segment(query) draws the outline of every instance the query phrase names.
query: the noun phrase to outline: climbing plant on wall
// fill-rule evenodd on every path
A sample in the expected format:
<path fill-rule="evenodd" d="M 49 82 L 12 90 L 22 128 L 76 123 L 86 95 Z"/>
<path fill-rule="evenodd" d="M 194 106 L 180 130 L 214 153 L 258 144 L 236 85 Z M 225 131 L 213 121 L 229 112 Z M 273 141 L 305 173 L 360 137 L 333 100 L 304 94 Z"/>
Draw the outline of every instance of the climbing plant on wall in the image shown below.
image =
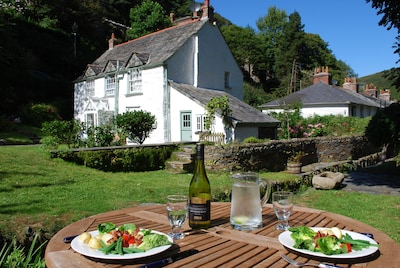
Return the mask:
<path fill-rule="evenodd" d="M 228 128 L 232 126 L 232 121 L 231 117 L 232 115 L 232 111 L 229 106 L 229 100 L 227 96 L 224 96 L 220 97 L 215 97 L 210 100 L 205 107 L 206 108 L 205 129 L 210 130 L 212 124 L 215 119 L 215 114 L 218 109 L 220 110 L 224 126 Z"/>

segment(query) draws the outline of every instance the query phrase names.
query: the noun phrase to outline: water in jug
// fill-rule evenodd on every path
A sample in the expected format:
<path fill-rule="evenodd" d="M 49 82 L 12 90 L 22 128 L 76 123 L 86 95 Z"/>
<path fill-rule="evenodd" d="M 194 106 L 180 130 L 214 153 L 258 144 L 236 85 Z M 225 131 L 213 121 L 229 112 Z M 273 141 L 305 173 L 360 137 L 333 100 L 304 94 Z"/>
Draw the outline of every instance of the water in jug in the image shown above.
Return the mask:
<path fill-rule="evenodd" d="M 262 227 L 262 208 L 268 201 L 271 190 L 271 184 L 268 180 L 259 178 L 257 173 L 251 172 L 246 172 L 244 173 L 237 173 L 232 175 L 232 185 L 231 208 L 230 220 L 231 224 L 235 229 L 242 230 L 253 230 Z"/>

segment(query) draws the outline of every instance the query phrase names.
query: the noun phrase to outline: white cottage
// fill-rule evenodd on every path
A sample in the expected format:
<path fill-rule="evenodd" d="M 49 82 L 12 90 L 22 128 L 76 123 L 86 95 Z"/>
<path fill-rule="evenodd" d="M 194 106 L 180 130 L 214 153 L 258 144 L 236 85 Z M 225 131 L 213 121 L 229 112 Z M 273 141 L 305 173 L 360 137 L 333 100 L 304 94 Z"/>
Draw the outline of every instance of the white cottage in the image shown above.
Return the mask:
<path fill-rule="evenodd" d="M 388 94 L 380 94 L 383 96 L 378 96 L 375 94 L 369 94 L 367 90 L 363 92 L 358 92 L 358 85 L 355 78 L 351 79 L 347 78 L 342 88 L 331 84 L 331 75 L 329 74 L 328 67 L 315 68 L 313 85 L 291 94 L 283 98 L 269 102 L 260 106 L 263 112 L 267 114 L 273 112 L 281 113 L 289 104 L 301 104 L 301 108 L 300 112 L 302 117 L 310 117 L 316 115 L 322 116 L 329 115 L 335 115 L 359 117 L 364 117 L 373 116 L 379 108 L 383 108 L 390 105 L 390 97 L 385 96 Z"/>
<path fill-rule="evenodd" d="M 199 141 L 199 135 L 204 129 L 205 106 L 212 97 L 228 96 L 230 107 L 233 111 L 233 127 L 226 130 L 218 113 L 211 131 L 225 134 L 226 141 L 241 140 L 251 136 L 259 138 L 275 138 L 278 121 L 243 102 L 243 75 L 213 18 L 213 9 L 206 0 L 202 8 L 201 17 L 194 17 L 181 21 L 175 26 L 114 46 L 114 37 L 110 41 L 108 50 L 92 63 L 88 65 L 83 75 L 75 81 L 74 96 L 74 117 L 88 125 L 99 126 L 115 115 L 134 110 L 145 110 L 156 116 L 157 127 L 145 141 L 145 144 L 186 141 Z"/>

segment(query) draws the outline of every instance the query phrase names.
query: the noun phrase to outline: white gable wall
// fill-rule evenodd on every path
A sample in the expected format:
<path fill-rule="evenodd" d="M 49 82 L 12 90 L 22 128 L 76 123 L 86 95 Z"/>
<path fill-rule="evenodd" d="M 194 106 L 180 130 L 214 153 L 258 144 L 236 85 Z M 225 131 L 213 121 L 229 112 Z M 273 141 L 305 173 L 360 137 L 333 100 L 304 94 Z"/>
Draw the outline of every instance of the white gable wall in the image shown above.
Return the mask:
<path fill-rule="evenodd" d="M 198 60 L 199 71 L 198 76 L 198 86 L 200 87 L 223 90 L 241 100 L 243 100 L 243 75 L 233 56 L 220 31 L 217 26 L 207 24 L 199 31 L 199 43 L 198 47 L 199 55 L 201 55 Z M 230 88 L 225 88 L 224 83 L 224 72 L 230 72 Z"/>
<path fill-rule="evenodd" d="M 197 53 L 196 48 L 197 36 L 193 36 L 167 61 L 168 75 L 168 79 L 175 81 L 175 82 L 187 84 L 196 86 L 194 78 L 197 68 L 195 71 L 195 63 L 197 60 Z"/>
<path fill-rule="evenodd" d="M 199 32 L 198 36 L 193 36 L 183 47 L 168 60 L 168 78 L 176 82 L 189 84 L 198 87 L 221 90 L 230 94 L 243 101 L 243 75 L 223 37 L 218 28 L 207 23 L 202 28 Z M 230 77 L 229 82 L 230 88 L 225 88 L 224 81 L 224 76 L 225 72 L 230 72 Z"/>

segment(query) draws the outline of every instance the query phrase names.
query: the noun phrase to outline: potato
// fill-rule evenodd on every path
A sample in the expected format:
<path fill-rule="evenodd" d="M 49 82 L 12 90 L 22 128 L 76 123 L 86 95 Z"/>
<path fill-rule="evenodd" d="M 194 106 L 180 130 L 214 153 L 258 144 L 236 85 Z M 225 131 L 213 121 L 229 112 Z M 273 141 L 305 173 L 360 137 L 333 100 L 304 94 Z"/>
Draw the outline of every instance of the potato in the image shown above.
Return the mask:
<path fill-rule="evenodd" d="M 88 245 L 89 247 L 93 249 L 97 249 L 101 248 L 101 245 L 99 240 L 93 237 L 92 237 L 89 242 Z"/>
<path fill-rule="evenodd" d="M 341 231 L 340 229 L 336 227 L 332 227 L 331 230 L 336 237 L 340 239 L 343 236 Z"/>
<path fill-rule="evenodd" d="M 80 235 L 79 236 L 79 241 L 83 243 L 88 244 L 90 240 L 92 237 L 90 233 L 86 232 L 85 232 Z"/>
<path fill-rule="evenodd" d="M 113 238 L 113 235 L 109 234 L 110 233 L 106 233 L 102 235 L 101 240 L 107 245 L 113 244 L 108 242 L 108 241 Z"/>

